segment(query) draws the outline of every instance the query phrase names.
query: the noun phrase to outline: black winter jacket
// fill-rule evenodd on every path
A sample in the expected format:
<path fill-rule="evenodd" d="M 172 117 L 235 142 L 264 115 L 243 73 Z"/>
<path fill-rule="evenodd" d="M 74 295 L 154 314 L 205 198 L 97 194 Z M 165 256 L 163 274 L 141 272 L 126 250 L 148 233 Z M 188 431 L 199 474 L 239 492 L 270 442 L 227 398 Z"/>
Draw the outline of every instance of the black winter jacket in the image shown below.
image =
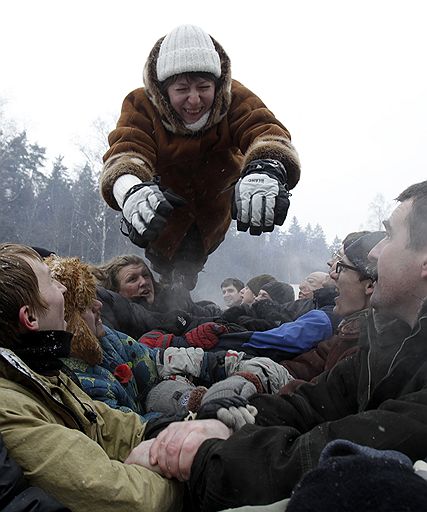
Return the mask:
<path fill-rule="evenodd" d="M 287 497 L 303 474 L 317 465 L 320 453 L 329 441 L 340 438 L 378 449 L 393 449 L 404 453 L 414 460 L 427 457 L 427 305 L 425 305 L 411 334 L 409 328 L 396 321 L 390 322 L 385 330 L 375 330 L 373 317 L 366 317 L 362 328 L 360 351 L 319 376 L 317 384 L 303 383 L 295 393 L 287 396 L 255 395 L 248 401 L 258 409 L 256 424 L 246 426 L 225 441 L 212 439 L 204 442 L 197 452 L 191 472 L 190 487 L 195 503 L 195 510 L 211 511 L 248 504 L 267 504 Z"/>

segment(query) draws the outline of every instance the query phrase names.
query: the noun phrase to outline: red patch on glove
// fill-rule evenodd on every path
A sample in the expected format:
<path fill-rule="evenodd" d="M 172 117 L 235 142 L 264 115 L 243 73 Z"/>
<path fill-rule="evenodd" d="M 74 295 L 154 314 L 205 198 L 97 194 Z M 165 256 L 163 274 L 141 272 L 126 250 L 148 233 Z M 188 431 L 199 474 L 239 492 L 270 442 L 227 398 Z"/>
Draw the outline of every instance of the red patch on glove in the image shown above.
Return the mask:
<path fill-rule="evenodd" d="M 196 347 L 200 347 L 208 350 L 216 346 L 219 340 L 219 336 L 228 332 L 228 330 L 226 326 L 212 322 L 208 322 L 198 326 L 190 331 L 184 335 L 187 341 L 191 346 Z"/>
<path fill-rule="evenodd" d="M 120 364 L 115 368 L 114 372 L 114 376 L 118 379 L 121 384 L 126 384 L 132 379 L 133 375 L 131 368 L 126 364 Z"/>

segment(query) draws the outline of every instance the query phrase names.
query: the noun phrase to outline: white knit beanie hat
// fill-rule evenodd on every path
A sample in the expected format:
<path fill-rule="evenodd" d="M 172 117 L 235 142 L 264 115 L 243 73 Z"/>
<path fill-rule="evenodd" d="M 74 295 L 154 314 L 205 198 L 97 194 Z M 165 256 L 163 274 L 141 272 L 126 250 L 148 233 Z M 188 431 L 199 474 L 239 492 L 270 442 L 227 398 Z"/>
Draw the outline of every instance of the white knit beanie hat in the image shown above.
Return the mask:
<path fill-rule="evenodd" d="M 180 25 L 166 35 L 161 44 L 157 61 L 157 79 L 161 82 L 174 75 L 189 72 L 207 72 L 211 73 L 218 78 L 221 76 L 221 65 L 219 56 L 209 35 L 200 28 L 193 25 Z"/>

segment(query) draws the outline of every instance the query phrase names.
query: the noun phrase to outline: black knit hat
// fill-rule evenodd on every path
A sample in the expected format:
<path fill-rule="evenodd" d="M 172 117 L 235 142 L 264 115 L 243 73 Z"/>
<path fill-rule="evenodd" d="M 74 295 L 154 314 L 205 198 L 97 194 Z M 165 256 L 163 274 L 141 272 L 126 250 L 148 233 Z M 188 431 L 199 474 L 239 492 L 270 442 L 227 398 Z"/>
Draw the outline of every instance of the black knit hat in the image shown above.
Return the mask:
<path fill-rule="evenodd" d="M 295 300 L 295 294 L 292 286 L 286 283 L 281 282 L 277 281 L 272 281 L 262 286 L 261 285 L 261 289 L 268 293 L 272 300 L 280 304 L 284 304 L 291 301 Z"/>
<path fill-rule="evenodd" d="M 368 255 L 371 250 L 377 243 L 383 239 L 386 233 L 382 231 L 376 231 L 363 235 L 356 240 L 348 244 L 344 243 L 344 254 L 359 271 L 362 276 L 368 278 L 375 278 L 376 274 L 375 264 L 368 260 Z"/>
<path fill-rule="evenodd" d="M 287 512 L 393 512 L 398 511 L 417 512 L 426 508 L 427 498 L 427 482 L 413 471 L 411 460 L 404 454 L 390 450 L 380 451 L 343 440 L 335 440 L 328 444 L 322 452 L 318 467 L 308 472 L 296 486 L 287 507 Z"/>
<path fill-rule="evenodd" d="M 256 297 L 259 293 L 260 289 L 262 288 L 268 283 L 276 280 L 274 277 L 268 274 L 261 274 L 250 279 L 246 284 L 246 285 L 252 292 Z"/>

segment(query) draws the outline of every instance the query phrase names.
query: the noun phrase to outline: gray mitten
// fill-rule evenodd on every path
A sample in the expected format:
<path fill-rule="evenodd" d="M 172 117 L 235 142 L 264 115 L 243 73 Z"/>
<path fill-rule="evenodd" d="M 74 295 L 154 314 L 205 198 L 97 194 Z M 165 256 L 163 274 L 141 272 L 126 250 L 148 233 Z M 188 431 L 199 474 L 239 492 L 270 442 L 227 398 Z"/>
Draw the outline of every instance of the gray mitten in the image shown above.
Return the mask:
<path fill-rule="evenodd" d="M 225 398 L 231 398 L 237 396 L 247 399 L 257 392 L 255 385 L 242 376 L 235 375 L 227 378 L 214 384 L 209 388 L 202 401 L 202 405 L 214 400 Z"/>

